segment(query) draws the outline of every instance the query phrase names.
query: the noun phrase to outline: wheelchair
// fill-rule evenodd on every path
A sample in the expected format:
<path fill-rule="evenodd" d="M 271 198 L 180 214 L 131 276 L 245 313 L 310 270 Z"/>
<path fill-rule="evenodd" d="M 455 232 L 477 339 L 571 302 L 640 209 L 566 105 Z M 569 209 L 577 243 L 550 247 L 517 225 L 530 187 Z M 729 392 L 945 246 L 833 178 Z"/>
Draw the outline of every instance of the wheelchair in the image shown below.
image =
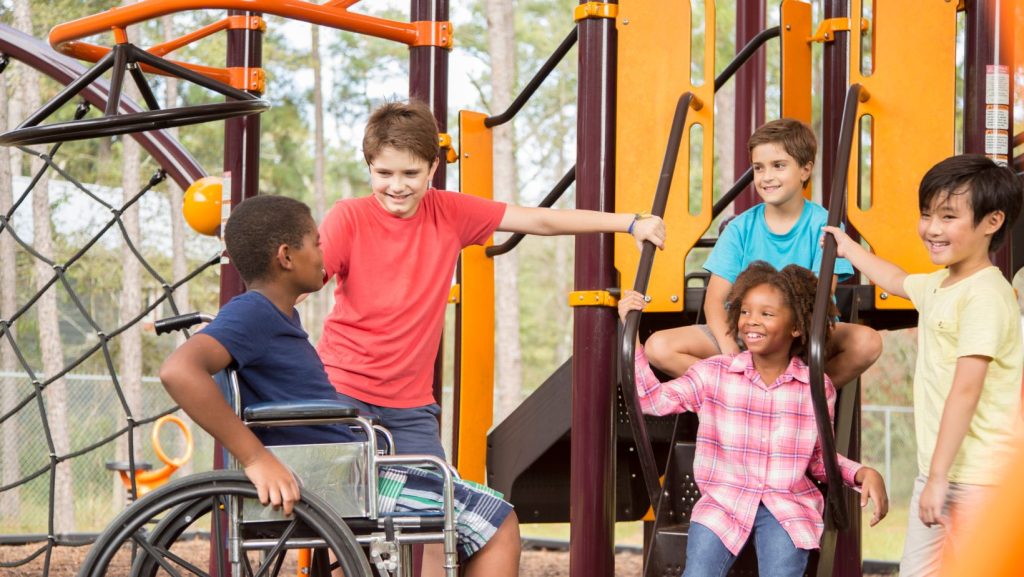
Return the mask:
<path fill-rule="evenodd" d="M 395 455 L 392 435 L 371 415 L 365 415 L 339 401 L 269 402 L 242 407 L 237 373 L 230 369 L 224 374 L 231 406 L 249 428 L 341 424 L 362 432 L 365 442 L 267 447 L 300 478 L 301 496 L 289 517 L 258 502 L 257 491 L 230 455 L 227 469 L 191 475 L 167 484 L 133 503 L 113 520 L 95 541 L 80 569 L 79 577 L 123 576 L 128 566 L 132 577 L 185 576 L 258 577 L 294 574 L 294 556 L 299 556 L 298 574 L 325 577 L 341 571 L 345 577 L 412 577 L 412 545 L 443 542 L 446 577 L 458 576 L 454 503 L 454 473 L 445 461 L 431 455 Z M 443 507 L 437 511 L 390 513 L 378 510 L 378 478 L 383 468 L 396 466 L 432 468 L 443 478 Z M 212 316 L 192 313 L 156 321 L 157 335 L 212 321 Z"/>

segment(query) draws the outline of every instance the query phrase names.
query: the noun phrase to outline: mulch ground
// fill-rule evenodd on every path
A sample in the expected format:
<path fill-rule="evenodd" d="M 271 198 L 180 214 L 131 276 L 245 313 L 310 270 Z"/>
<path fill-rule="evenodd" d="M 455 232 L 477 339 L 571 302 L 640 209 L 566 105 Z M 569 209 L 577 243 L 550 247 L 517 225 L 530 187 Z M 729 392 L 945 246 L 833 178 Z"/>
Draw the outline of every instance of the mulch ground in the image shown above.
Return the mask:
<path fill-rule="evenodd" d="M 566 551 L 523 551 L 520 574 L 523 577 L 567 577 L 569 573 L 569 557 Z M 88 547 L 59 547 L 54 549 L 50 559 L 49 577 L 75 577 L 88 551 Z M 635 553 L 626 552 L 616 555 L 616 577 L 633 577 L 641 575 L 642 556 Z M 44 557 L 40 556 L 27 564 L 14 568 L 0 568 L 0 577 L 40 577 L 44 571 Z M 0 546 L 0 565 L 25 558 L 38 549 L 39 545 L 27 546 Z M 210 551 L 206 542 L 200 541 L 195 543 L 189 548 L 194 550 L 195 559 L 207 559 Z M 286 570 L 281 575 L 294 575 L 294 570 Z M 125 576 L 128 572 L 128 566 L 126 562 L 123 566 Z"/>

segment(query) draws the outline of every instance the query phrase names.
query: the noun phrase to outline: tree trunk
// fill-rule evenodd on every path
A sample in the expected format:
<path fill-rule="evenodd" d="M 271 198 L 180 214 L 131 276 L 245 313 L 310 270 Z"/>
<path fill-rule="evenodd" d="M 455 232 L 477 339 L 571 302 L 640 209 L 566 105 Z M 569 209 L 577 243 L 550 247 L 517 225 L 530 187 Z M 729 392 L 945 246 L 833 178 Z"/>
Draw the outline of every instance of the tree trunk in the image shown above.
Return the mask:
<path fill-rule="evenodd" d="M 16 310 L 16 266 L 15 243 L 9 231 L 0 229 L 0 319 L 9 320 Z M 21 477 L 20 462 L 19 434 L 16 416 L 11 416 L 0 425 L 0 434 L 3 438 L 0 459 L 2 470 L 0 485 L 9 486 Z M 0 147 L 0 214 L 6 215 L 13 204 L 13 184 L 12 180 L 10 147 Z M 0 414 L 9 415 L 17 403 L 17 378 L 0 378 Z M 0 515 L 8 519 L 17 519 L 21 516 L 19 487 L 13 487 L 0 494 Z M 10 347 L 7 335 L 0 335 L 0 371 L 7 373 L 20 372 L 15 354 Z M 6 75 L 0 74 L 0 133 L 8 131 L 9 126 L 7 112 L 8 108 Z M 9 327 L 12 339 L 15 331 L 15 327 Z"/>
<path fill-rule="evenodd" d="M 324 114 L 322 68 L 322 62 L 320 52 L 320 26 L 311 25 L 311 56 L 314 82 L 313 89 L 314 119 L 314 216 L 317 222 L 321 222 L 326 212 L 324 133 Z M 313 317 L 305 328 L 314 342 L 318 341 L 323 328 L 323 322 L 327 315 L 332 292 L 325 288 L 312 295 Z"/>
<path fill-rule="evenodd" d="M 131 418 L 138 421 L 142 416 L 142 348 L 140 323 L 134 323 L 119 335 L 119 382 L 127 402 Z M 125 240 L 121 257 L 121 289 L 118 314 L 118 327 L 126 325 L 143 310 L 140 277 L 141 265 Z M 120 137 L 122 148 L 122 206 L 138 193 L 142 186 L 140 174 L 141 153 L 139 144 L 127 134 Z M 139 206 L 137 202 L 122 212 L 121 219 L 131 244 L 138 244 L 140 237 Z M 142 456 L 141 432 L 137 427 L 132 433 L 132 451 L 136 460 Z M 122 95 L 138 102 L 140 93 L 134 83 L 126 78 Z M 129 460 L 129 448 L 127 436 L 118 439 L 118 452 L 120 459 Z M 128 29 L 129 38 L 136 42 L 141 31 L 137 26 Z M 125 5 L 133 4 L 135 0 L 126 0 Z"/>
<path fill-rule="evenodd" d="M 35 304 L 39 326 L 39 340 L 42 357 L 43 373 L 47 379 L 59 373 L 63 367 L 63 351 L 59 325 L 56 287 L 50 287 Z M 53 242 L 49 192 L 49 178 L 42 160 L 33 156 L 30 165 L 33 174 L 44 173 L 33 189 L 33 248 L 48 258 L 55 258 Z M 48 385 L 44 393 L 46 416 L 52 439 L 54 453 L 60 458 L 70 453 L 66 384 L 64 379 L 58 379 Z M 75 524 L 71 463 L 66 460 L 56 466 L 55 476 L 54 517 L 54 530 L 58 533 L 74 532 Z M 39 73 L 27 67 L 21 67 L 23 72 L 20 93 L 24 99 L 24 108 L 32 112 L 39 108 L 41 86 Z M 16 0 L 14 7 L 14 22 L 17 29 L 32 34 L 31 12 L 28 0 Z M 36 290 L 42 290 L 54 275 L 53 267 L 37 259 L 33 267 Z M 45 145 L 33 148 L 40 153 L 47 152 Z"/>
<path fill-rule="evenodd" d="M 185 245 L 186 231 L 183 213 L 183 191 L 172 178 L 166 181 L 170 209 L 172 240 L 172 282 L 177 282 L 189 273 Z M 174 77 L 166 77 L 164 106 L 167 110 L 178 106 L 178 79 Z M 174 301 L 180 313 L 192 312 L 190 301 L 189 284 L 185 283 L 174 291 Z M 161 18 L 164 41 L 175 39 L 173 15 L 166 15 Z M 179 476 L 184 477 L 194 472 L 191 459 L 179 468 Z M 174 335 L 176 347 L 181 346 L 186 338 L 182 331 L 176 331 Z M 192 420 L 182 411 L 180 416 L 189 428 L 194 428 Z M 178 139 L 178 128 L 169 129 L 173 138 Z"/>
<path fill-rule="evenodd" d="M 516 251 L 495 258 L 495 287 L 496 347 L 495 372 L 496 422 L 501 420 L 517 406 L 520 400 L 522 384 L 521 351 L 519 329 L 518 260 Z M 486 0 L 486 10 L 492 93 L 489 108 L 494 115 L 504 111 L 512 103 L 516 64 L 513 5 L 512 0 Z M 517 177 L 514 150 L 514 131 L 511 123 L 494 128 L 493 140 L 494 162 L 494 200 L 516 203 Z"/>

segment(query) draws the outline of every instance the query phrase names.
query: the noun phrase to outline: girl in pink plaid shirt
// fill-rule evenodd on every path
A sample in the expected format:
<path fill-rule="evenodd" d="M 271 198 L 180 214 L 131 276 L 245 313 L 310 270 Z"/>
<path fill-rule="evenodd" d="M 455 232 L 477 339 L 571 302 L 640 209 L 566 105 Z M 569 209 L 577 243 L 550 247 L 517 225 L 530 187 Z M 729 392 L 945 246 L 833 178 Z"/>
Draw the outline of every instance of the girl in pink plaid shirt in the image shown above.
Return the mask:
<path fill-rule="evenodd" d="M 684 577 L 724 577 L 750 536 L 754 536 L 760 575 L 802 577 L 810 550 L 818 548 L 823 529 L 823 497 L 809 475 L 824 482 L 824 465 L 813 412 L 806 355 L 816 282 L 814 273 L 793 264 L 779 271 L 764 261 L 756 261 L 738 277 L 728 297 L 729 334 L 744 343 L 746 350 L 734 355 L 719 355 L 696 363 L 681 377 L 662 383 L 655 376 L 640 345 L 636 349 L 637 386 L 644 414 L 661 415 L 691 411 L 700 416 L 694 470 L 701 497 L 693 508 Z M 872 527 L 887 514 L 888 504 L 884 483 L 879 472 L 838 455 L 844 483 L 861 491 L 861 507 L 875 501 Z M 619 303 L 620 317 L 646 306 L 642 294 L 627 290 Z M 827 375 L 825 380 L 829 411 L 833 411 L 836 392 Z"/>

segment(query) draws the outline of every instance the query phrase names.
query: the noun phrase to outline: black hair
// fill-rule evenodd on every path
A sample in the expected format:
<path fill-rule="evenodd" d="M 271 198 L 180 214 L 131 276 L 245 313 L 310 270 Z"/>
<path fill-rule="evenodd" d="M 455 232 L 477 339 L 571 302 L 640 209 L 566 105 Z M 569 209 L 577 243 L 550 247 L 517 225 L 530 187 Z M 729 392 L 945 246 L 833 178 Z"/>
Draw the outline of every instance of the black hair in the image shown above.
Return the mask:
<path fill-rule="evenodd" d="M 280 196 L 263 195 L 249 198 L 234 207 L 224 229 L 224 238 L 228 254 L 243 280 L 248 284 L 254 281 L 265 279 L 271 270 L 272 259 L 281 245 L 301 247 L 305 235 L 316 229 L 309 207 L 298 200 Z"/>
<path fill-rule="evenodd" d="M 929 210 L 935 199 L 967 193 L 967 201 L 973 213 L 974 227 L 978 226 L 987 215 L 1000 210 L 1004 215 L 1003 225 L 993 234 L 989 248 L 990 252 L 999 248 L 1020 212 L 1024 198 L 1024 185 L 1019 177 L 1011 170 L 980 154 L 965 154 L 947 158 L 930 169 L 922 179 L 919 189 L 919 209 L 923 212 Z"/>
<path fill-rule="evenodd" d="M 734 339 L 738 331 L 738 322 L 743 299 L 749 290 L 762 285 L 769 285 L 779 290 L 783 296 L 785 304 L 792 311 L 794 324 L 800 335 L 794 338 L 790 351 L 790 356 L 797 356 L 806 362 L 812 322 L 814 302 L 818 279 L 813 272 L 797 265 L 788 265 L 780 271 L 767 262 L 758 260 L 751 263 L 737 278 L 727 298 L 728 320 L 728 334 Z M 828 321 L 824 344 L 826 348 L 837 314 L 835 303 L 830 299 L 826 316 Z"/>

